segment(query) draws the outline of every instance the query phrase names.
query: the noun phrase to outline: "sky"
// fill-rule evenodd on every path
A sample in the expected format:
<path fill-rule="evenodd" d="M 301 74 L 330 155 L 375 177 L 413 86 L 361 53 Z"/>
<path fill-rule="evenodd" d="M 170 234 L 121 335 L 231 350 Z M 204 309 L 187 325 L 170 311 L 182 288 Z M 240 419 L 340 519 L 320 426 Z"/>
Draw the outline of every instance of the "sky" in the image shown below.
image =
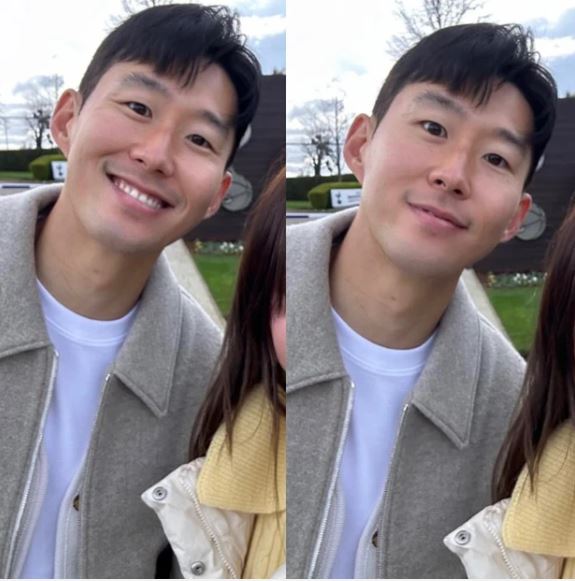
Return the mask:
<path fill-rule="evenodd" d="M 370 111 L 380 86 L 394 62 L 386 50 L 388 39 L 402 28 L 393 13 L 394 0 L 229 0 L 227 4 L 241 14 L 242 29 L 248 37 L 248 43 L 260 59 L 265 74 L 281 69 L 287 71 L 287 139 L 288 175 L 308 173 L 301 147 L 292 144 L 301 142 L 301 130 L 293 110 L 310 100 L 336 96 L 344 101 L 347 116 Z M 21 115 L 21 98 L 13 92 L 17 85 L 37 75 L 61 74 L 64 78 L 64 87 L 76 88 L 92 55 L 111 27 L 111 16 L 122 14 L 122 0 L 0 0 L 0 115 Z M 515 1 L 486 0 L 480 14 L 495 22 L 518 22 L 531 27 L 535 35 L 537 49 L 557 80 L 561 96 L 567 91 L 575 93 L 575 0 L 524 1 L 519 10 Z M 22 130 L 16 121 L 10 121 L 8 134 L 0 126 L 0 147 L 22 147 Z M 408 7 L 416 4 L 419 0 L 403 0 Z M 204 3 L 214 3 L 218 0 L 200 0 Z"/>
<path fill-rule="evenodd" d="M 64 88 L 77 88 L 84 71 L 97 47 L 112 27 L 111 15 L 123 15 L 122 0 L 0 0 L 0 115 L 19 117 L 22 113 L 20 96 L 14 93 L 15 86 L 35 76 L 59 74 L 64 77 Z M 248 46 L 258 55 L 264 74 L 271 74 L 274 70 L 285 70 L 285 0 L 227 0 L 226 4 L 240 13 L 241 28 L 248 38 Z M 6 148 L 6 139 L 10 148 L 22 147 L 23 122 L 13 118 L 9 123 L 7 132 L 0 126 L 0 148 Z M 217 4 L 218 0 L 199 0 L 205 4 Z"/>
<path fill-rule="evenodd" d="M 386 52 L 388 39 L 401 30 L 401 24 L 394 16 L 394 0 L 288 0 L 287 7 L 288 34 L 287 39 L 287 140 L 288 175 L 310 174 L 310 168 L 305 166 L 303 149 L 294 144 L 301 141 L 302 136 L 294 110 L 311 100 L 337 97 L 344 102 L 347 115 L 352 117 L 363 112 L 370 112 L 380 87 L 395 60 Z M 535 37 L 535 48 L 541 55 L 542 61 L 552 72 L 558 84 L 560 97 L 567 91 L 575 94 L 575 0 L 526 1 L 521 3 L 504 0 L 485 0 L 483 9 L 477 14 L 487 16 L 487 20 L 500 23 L 516 22 L 531 27 Z M 417 0 L 404 0 L 407 7 L 418 4 Z"/>

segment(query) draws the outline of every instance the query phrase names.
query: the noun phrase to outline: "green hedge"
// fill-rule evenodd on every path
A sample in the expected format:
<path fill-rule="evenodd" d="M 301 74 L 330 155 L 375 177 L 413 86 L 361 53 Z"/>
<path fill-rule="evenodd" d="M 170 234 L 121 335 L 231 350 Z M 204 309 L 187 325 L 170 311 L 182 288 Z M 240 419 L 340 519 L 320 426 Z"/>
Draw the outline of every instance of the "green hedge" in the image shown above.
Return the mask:
<path fill-rule="evenodd" d="M 34 149 L 34 150 L 21 149 L 23 150 L 0 150 L 0 171 L 28 171 L 30 163 L 41 155 L 46 154 L 58 154 L 61 152 L 57 149 L 41 150 Z"/>
<path fill-rule="evenodd" d="M 335 176 L 323 176 L 319 177 L 302 176 L 286 179 L 286 199 L 293 201 L 308 201 L 308 192 L 316 186 L 322 183 L 333 181 Z M 341 176 L 341 182 L 356 182 L 356 177 L 352 174 L 346 174 Z"/>
<path fill-rule="evenodd" d="M 331 202 L 331 197 L 330 193 L 332 189 L 355 189 L 362 188 L 358 182 L 326 182 L 312 188 L 308 193 L 308 198 L 311 205 L 314 209 L 328 209 L 332 207 Z"/>
<path fill-rule="evenodd" d="M 44 155 L 37 158 L 29 164 L 29 170 L 37 180 L 49 180 L 53 179 L 51 163 L 53 161 L 64 161 L 67 159 L 61 154 L 52 154 L 50 155 Z"/>

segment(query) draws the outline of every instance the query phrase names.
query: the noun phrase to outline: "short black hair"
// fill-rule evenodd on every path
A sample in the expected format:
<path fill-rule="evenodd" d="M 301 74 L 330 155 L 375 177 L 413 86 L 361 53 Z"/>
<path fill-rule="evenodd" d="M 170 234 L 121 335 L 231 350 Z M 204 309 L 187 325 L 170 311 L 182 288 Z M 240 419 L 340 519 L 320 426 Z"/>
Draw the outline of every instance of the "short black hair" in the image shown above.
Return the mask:
<path fill-rule="evenodd" d="M 184 87 L 192 84 L 200 70 L 212 64 L 220 65 L 230 79 L 237 93 L 237 115 L 235 121 L 235 142 L 227 165 L 231 163 L 241 140 L 255 114 L 259 100 L 261 69 L 256 57 L 245 45 L 245 37 L 239 32 L 239 17 L 224 6 L 208 6 L 197 4 L 172 4 L 152 7 L 132 15 L 109 34 L 96 51 L 80 83 L 79 91 L 84 104 L 103 75 L 115 64 L 122 62 L 136 62 L 152 66 L 156 74 L 173 77 Z"/>
<path fill-rule="evenodd" d="M 377 122 L 381 121 L 395 97 L 408 83 L 427 82 L 443 85 L 453 94 L 466 96 L 473 99 L 478 106 L 485 104 L 490 98 L 492 91 L 504 83 L 510 83 L 519 90 L 528 103 L 533 113 L 534 129 L 531 139 L 532 159 L 525 185 L 529 183 L 551 136 L 555 122 L 557 98 L 557 88 L 551 73 L 539 63 L 539 55 L 533 50 L 533 38 L 531 32 L 516 24 L 500 25 L 489 23 L 477 23 L 452 26 L 438 30 L 420 41 L 403 55 L 395 64 L 380 90 L 372 112 Z"/>

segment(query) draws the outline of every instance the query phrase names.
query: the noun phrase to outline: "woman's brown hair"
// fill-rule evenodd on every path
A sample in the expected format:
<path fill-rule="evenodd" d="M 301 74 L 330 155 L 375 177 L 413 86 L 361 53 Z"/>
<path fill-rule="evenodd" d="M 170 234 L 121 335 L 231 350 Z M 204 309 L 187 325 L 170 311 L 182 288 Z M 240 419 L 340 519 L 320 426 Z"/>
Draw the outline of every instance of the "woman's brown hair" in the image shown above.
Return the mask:
<path fill-rule="evenodd" d="M 274 314 L 280 312 L 285 305 L 285 165 L 275 174 L 259 197 L 251 213 L 244 235 L 244 248 L 232 307 L 228 320 L 219 363 L 214 381 L 199 412 L 193 429 L 190 450 L 191 459 L 205 455 L 216 431 L 221 424 L 225 422 L 229 445 L 231 446 L 234 422 L 247 396 L 257 384 L 263 387 L 274 412 L 274 430 L 277 444 L 280 414 L 285 415 L 285 372 L 278 362 L 273 343 L 271 331 L 271 321 Z"/>
<path fill-rule="evenodd" d="M 516 483 L 523 466 L 527 465 L 532 487 L 542 453 L 551 435 L 563 422 L 568 421 L 575 425 L 575 342 L 574 338 L 575 320 L 575 208 L 572 208 L 554 238 L 548 251 L 546 280 L 543 289 L 537 327 L 533 345 L 528 357 L 528 363 L 522 392 L 510 429 L 497 458 L 493 479 L 493 496 L 496 501 L 510 496 Z"/>

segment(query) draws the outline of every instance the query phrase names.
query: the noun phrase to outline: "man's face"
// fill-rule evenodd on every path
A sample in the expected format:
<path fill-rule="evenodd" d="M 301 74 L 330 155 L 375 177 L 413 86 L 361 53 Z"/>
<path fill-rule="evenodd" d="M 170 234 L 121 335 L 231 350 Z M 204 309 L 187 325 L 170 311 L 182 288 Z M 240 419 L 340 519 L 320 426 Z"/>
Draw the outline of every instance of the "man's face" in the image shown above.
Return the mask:
<path fill-rule="evenodd" d="M 364 116 L 357 118 L 351 128 L 345 148 L 346 160 L 364 187 L 358 219 L 376 255 L 382 250 L 386 258 L 404 271 L 423 276 L 455 276 L 491 251 L 498 243 L 514 236 L 530 206 L 530 196 L 521 192 L 532 159 L 529 142 L 533 121 L 531 109 L 521 93 L 513 85 L 505 84 L 493 92 L 488 102 L 479 109 L 467 98 L 451 94 L 442 86 L 429 83 L 415 83 L 407 86 L 397 95 L 376 130 L 374 120 Z"/>
<path fill-rule="evenodd" d="M 193 85 L 182 89 L 176 80 L 155 74 L 150 66 L 131 62 L 113 65 L 102 77 L 82 107 L 80 96 L 72 91 L 66 92 L 60 100 L 53 116 L 52 129 L 55 139 L 68 158 L 68 174 L 60 202 L 65 204 L 68 218 L 89 237 L 105 247 L 120 253 L 157 254 L 168 244 L 179 238 L 206 217 L 216 212 L 231 181 L 225 164 L 232 150 L 237 99 L 235 90 L 226 73 L 218 65 L 210 65 L 199 73 Z"/>

